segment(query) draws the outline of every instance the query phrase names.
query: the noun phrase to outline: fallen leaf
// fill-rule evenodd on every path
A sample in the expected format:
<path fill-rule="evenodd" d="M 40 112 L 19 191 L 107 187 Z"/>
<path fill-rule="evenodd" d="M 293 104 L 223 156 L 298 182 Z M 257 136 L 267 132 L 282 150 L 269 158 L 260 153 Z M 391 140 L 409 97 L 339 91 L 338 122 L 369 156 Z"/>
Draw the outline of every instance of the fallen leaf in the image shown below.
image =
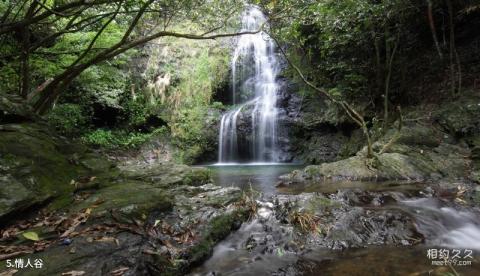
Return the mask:
<path fill-rule="evenodd" d="M 165 239 L 166 240 L 162 240 L 162 243 L 168 247 L 169 248 L 173 248 L 173 246 L 170 241 Z"/>
<path fill-rule="evenodd" d="M 113 237 L 102 237 L 98 239 L 95 241 L 100 242 L 113 242 L 117 244 L 119 247 L 119 243 L 118 239 L 117 239 Z"/>
<path fill-rule="evenodd" d="M 85 271 L 76 271 L 72 270 L 72 271 L 62 273 L 61 275 L 64 276 L 80 276 L 85 274 Z"/>
<path fill-rule="evenodd" d="M 0 261 L 2 260 L 9 259 L 20 255 L 27 254 L 31 254 L 35 252 L 33 250 L 25 249 L 26 250 L 16 251 L 11 253 L 3 254 L 0 255 Z"/>
<path fill-rule="evenodd" d="M 145 254 L 152 255 L 162 255 L 158 252 L 156 252 L 150 249 L 146 249 L 142 252 Z"/>
<path fill-rule="evenodd" d="M 35 242 L 34 247 L 35 252 L 43 251 L 44 250 L 50 245 L 51 245 L 52 242 L 51 241 L 49 242 L 45 241 L 41 241 L 39 242 Z"/>
<path fill-rule="evenodd" d="M 29 240 L 35 241 L 39 241 L 40 239 L 37 233 L 32 231 L 28 231 L 30 232 L 26 232 L 22 233 L 23 237 L 24 237 Z"/>
<path fill-rule="evenodd" d="M 19 271 L 15 269 L 10 269 L 12 270 L 8 270 L 6 271 L 0 272 L 0 276 L 11 276 L 15 274 L 15 273 Z"/>
<path fill-rule="evenodd" d="M 119 268 L 114 270 L 109 273 L 113 276 L 120 276 L 124 275 L 125 272 L 129 270 L 129 267 L 121 267 Z"/>
<path fill-rule="evenodd" d="M 82 223 L 86 222 L 91 212 L 91 208 L 87 208 L 84 212 L 76 215 L 72 218 L 66 221 L 66 224 L 68 224 L 68 226 L 67 230 L 64 231 L 62 235 L 60 235 L 60 238 L 64 238 L 68 236 L 75 231 L 76 227 L 80 225 Z"/>

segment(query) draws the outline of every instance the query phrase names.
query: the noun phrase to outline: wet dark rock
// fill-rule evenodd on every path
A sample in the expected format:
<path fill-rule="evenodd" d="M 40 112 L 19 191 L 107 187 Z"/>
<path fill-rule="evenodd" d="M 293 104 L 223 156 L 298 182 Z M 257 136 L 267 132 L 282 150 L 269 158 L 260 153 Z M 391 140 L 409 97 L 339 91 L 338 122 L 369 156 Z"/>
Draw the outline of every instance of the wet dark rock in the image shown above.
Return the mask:
<path fill-rule="evenodd" d="M 259 210 L 254 220 L 243 224 L 239 230 L 224 241 L 215 254 L 201 269 L 196 270 L 190 275 L 204 275 L 208 272 L 230 275 L 248 275 L 276 271 L 271 275 L 297 275 L 309 266 L 308 262 L 298 266 L 305 256 L 313 252 L 324 252 L 328 256 L 345 249 L 354 248 L 358 249 L 376 246 L 410 246 L 416 242 L 420 242 L 424 238 L 417 231 L 413 219 L 407 212 L 400 208 L 388 207 L 396 204 L 396 198 L 403 197 L 399 194 L 388 192 L 371 192 L 360 190 L 344 190 L 334 193 L 305 193 L 294 195 L 276 195 L 272 197 L 270 202 L 258 200 L 259 209 L 264 208 L 273 213 L 270 217 L 264 217 Z M 309 219 L 313 218 L 318 228 L 306 230 L 291 218 L 295 214 L 310 214 L 304 218 L 307 224 Z M 228 254 L 221 254 L 227 249 Z"/>
<path fill-rule="evenodd" d="M 312 233 L 304 237 L 296 236 L 297 243 L 303 244 L 307 247 L 324 247 L 332 249 L 358 248 L 373 245 L 411 245 L 412 241 L 420 238 L 415 229 L 412 218 L 401 210 L 384 207 L 379 199 L 386 196 L 382 194 L 351 190 L 346 190 L 327 196 L 316 194 L 302 194 L 294 196 L 277 196 L 278 202 L 277 213 L 285 212 L 287 216 L 293 212 L 298 211 L 308 212 L 317 217 L 319 221 L 319 233 Z"/>

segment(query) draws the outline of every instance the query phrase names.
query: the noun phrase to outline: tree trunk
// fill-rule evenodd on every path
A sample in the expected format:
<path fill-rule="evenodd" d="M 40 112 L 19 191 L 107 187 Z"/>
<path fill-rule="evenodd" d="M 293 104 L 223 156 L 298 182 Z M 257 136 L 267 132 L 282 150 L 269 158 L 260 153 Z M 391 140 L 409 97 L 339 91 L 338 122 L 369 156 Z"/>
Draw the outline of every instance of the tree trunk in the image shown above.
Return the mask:
<path fill-rule="evenodd" d="M 30 52 L 30 37 L 31 33 L 28 25 L 27 25 L 20 28 L 19 29 L 21 33 L 22 40 L 21 47 L 21 76 L 20 95 L 26 100 L 30 91 L 30 68 L 29 64 Z M 25 17 L 27 19 L 31 19 L 34 15 L 35 11 L 38 6 L 38 2 L 33 1 L 30 5 L 26 12 Z"/>
<path fill-rule="evenodd" d="M 454 21 L 453 6 L 451 2 L 451 0 L 446 0 L 447 5 L 449 14 L 449 26 L 450 30 L 449 45 L 449 51 L 450 67 L 451 89 L 451 93 L 454 98 L 456 95 L 456 88 L 455 67 L 454 61 L 455 55 L 455 47 L 454 26 Z"/>
<path fill-rule="evenodd" d="M 20 95 L 25 99 L 27 99 L 30 89 L 30 71 L 29 60 L 30 54 L 29 50 L 30 46 L 30 32 L 27 28 L 23 28 L 22 33 L 22 42 L 21 65 L 21 84 L 20 89 L 21 87 Z"/>
<path fill-rule="evenodd" d="M 395 43 L 392 51 L 390 53 L 390 41 L 389 43 L 386 37 L 386 70 L 387 73 L 385 77 L 385 81 L 384 102 L 384 113 L 383 132 L 386 132 L 388 126 L 389 112 L 389 96 L 390 84 L 392 72 L 392 68 L 393 62 L 398 46 L 399 43 L 397 38 L 394 43 Z"/>
<path fill-rule="evenodd" d="M 428 6 L 428 16 L 429 24 L 433 39 L 435 46 L 440 58 L 443 59 L 443 55 L 440 48 L 439 42 L 437 36 L 434 20 L 433 16 L 432 7 L 432 2 L 431 0 L 427 0 Z"/>
<path fill-rule="evenodd" d="M 374 41 L 375 50 L 376 68 L 376 76 L 377 96 L 380 95 L 382 86 L 382 71 L 383 73 L 381 61 L 380 43 L 380 39 L 375 34 Z"/>

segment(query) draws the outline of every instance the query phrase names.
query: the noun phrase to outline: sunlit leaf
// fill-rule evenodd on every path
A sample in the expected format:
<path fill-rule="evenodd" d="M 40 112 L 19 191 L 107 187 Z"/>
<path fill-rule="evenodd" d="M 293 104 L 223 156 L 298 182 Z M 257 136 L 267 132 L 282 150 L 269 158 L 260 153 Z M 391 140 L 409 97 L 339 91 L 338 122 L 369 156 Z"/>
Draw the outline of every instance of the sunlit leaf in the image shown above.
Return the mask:
<path fill-rule="evenodd" d="M 22 233 L 23 237 L 29 240 L 35 241 L 39 241 L 40 239 L 37 233 L 32 231 L 28 231 L 30 232 L 26 232 Z"/>

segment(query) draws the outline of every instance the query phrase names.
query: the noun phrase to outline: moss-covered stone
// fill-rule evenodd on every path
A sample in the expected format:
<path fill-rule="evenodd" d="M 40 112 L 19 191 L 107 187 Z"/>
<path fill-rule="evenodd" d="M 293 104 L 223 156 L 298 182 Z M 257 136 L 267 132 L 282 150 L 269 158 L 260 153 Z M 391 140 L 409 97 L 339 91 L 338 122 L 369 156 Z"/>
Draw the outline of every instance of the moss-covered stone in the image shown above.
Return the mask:
<path fill-rule="evenodd" d="M 16 123 L 20 122 L 31 121 L 38 118 L 31 109 L 29 105 L 26 105 L 23 101 L 23 99 L 19 97 L 14 95 L 2 94 L 0 92 L 0 123 L 11 123 L 15 122 Z"/>
<path fill-rule="evenodd" d="M 474 91 L 463 91 L 461 98 L 443 105 L 435 109 L 434 116 L 438 123 L 445 129 L 453 134 L 463 136 L 474 133 L 479 133 L 480 129 L 480 124 L 478 124 L 478 118 L 480 118 L 480 95 Z"/>
<path fill-rule="evenodd" d="M 424 126 L 417 124 L 410 124 L 403 126 L 399 136 L 396 141 L 397 144 L 402 144 L 412 146 L 423 146 L 434 147 L 438 146 L 443 139 L 443 133 L 440 132 L 429 126 Z M 389 139 L 396 134 L 396 130 L 391 130 L 389 134 L 383 139 Z"/>
<path fill-rule="evenodd" d="M 313 166 L 306 167 L 303 172 L 294 172 L 283 178 L 287 181 L 300 182 L 311 179 L 356 180 L 366 181 L 397 180 L 411 180 L 415 181 L 436 180 L 441 178 L 460 179 L 468 177 L 471 165 L 470 157 L 472 152 L 465 144 L 459 143 L 448 134 L 431 125 L 414 122 L 408 122 L 399 133 L 394 129 L 388 131 L 386 135 L 373 144 L 373 148 L 376 153 L 374 158 L 369 159 L 365 157 L 366 148 L 362 149 L 357 155 L 340 161 Z"/>
<path fill-rule="evenodd" d="M 191 186 L 198 186 L 203 185 L 209 183 L 213 182 L 212 181 L 211 171 L 209 169 L 205 168 L 191 168 L 188 172 L 184 178 L 183 184 Z"/>
<path fill-rule="evenodd" d="M 98 154 L 90 153 L 83 145 L 69 141 L 53 132 L 45 124 L 31 121 L 18 124 L 0 124 L 0 171 L 4 176 L 1 181 L 6 185 L 0 185 L 0 201 L 11 206 L 7 208 L 1 208 L 0 217 L 10 212 L 22 210 L 34 205 L 45 202 L 47 199 L 51 199 L 50 208 L 55 209 L 65 207 L 71 204 L 73 200 L 72 194 L 76 187 L 70 184 L 83 176 L 98 176 L 102 175 L 113 176 L 115 170 L 110 162 Z"/>
<path fill-rule="evenodd" d="M 42 201 L 46 198 L 58 198 L 73 191 L 73 186 L 69 185 L 70 181 L 85 171 L 82 167 L 71 163 L 67 155 L 59 150 L 64 142 L 54 134 L 47 131 L 43 130 L 41 126 L 34 124 L 10 124 L 0 126 L 0 165 L 5 173 L 9 174 L 9 177 L 15 181 L 10 180 L 11 185 L 23 186 L 30 194 L 30 204 L 32 205 Z M 1 185 L 2 190 L 1 194 L 6 198 L 17 198 L 12 192 L 6 192 L 10 185 Z"/>
<path fill-rule="evenodd" d="M 171 200 L 163 190 L 152 186 L 152 185 L 139 182 L 126 182 L 120 184 L 112 185 L 97 191 L 79 204 L 74 205 L 69 211 L 75 213 L 86 208 L 92 208 L 92 215 L 95 217 L 102 217 L 111 212 L 115 214 L 117 219 L 121 218 L 130 223 L 132 219 L 136 219 L 145 218 L 154 211 L 164 211 L 169 210 L 172 206 Z"/>
<path fill-rule="evenodd" d="M 203 261 L 211 255 L 213 248 L 217 242 L 225 238 L 235 227 L 239 226 L 242 222 L 246 220 L 248 216 L 246 210 L 240 209 L 228 214 L 220 215 L 212 219 L 207 227 L 204 233 L 200 242 L 190 249 L 189 254 L 190 258 L 189 259 L 190 263 L 193 265 L 197 264 Z"/>
<path fill-rule="evenodd" d="M 26 188 L 20 183 L 9 175 L 0 176 L 0 218 L 4 216 L 9 214 L 14 211 L 20 211 L 28 208 L 29 206 L 43 202 L 47 198 L 42 198 L 37 196 Z"/>
<path fill-rule="evenodd" d="M 99 158 L 98 154 L 88 153 L 81 157 L 83 158 L 79 161 L 81 165 L 82 165 L 88 169 L 93 173 L 101 173 L 108 172 L 115 168 L 115 164 L 112 162 L 103 158 Z"/>

